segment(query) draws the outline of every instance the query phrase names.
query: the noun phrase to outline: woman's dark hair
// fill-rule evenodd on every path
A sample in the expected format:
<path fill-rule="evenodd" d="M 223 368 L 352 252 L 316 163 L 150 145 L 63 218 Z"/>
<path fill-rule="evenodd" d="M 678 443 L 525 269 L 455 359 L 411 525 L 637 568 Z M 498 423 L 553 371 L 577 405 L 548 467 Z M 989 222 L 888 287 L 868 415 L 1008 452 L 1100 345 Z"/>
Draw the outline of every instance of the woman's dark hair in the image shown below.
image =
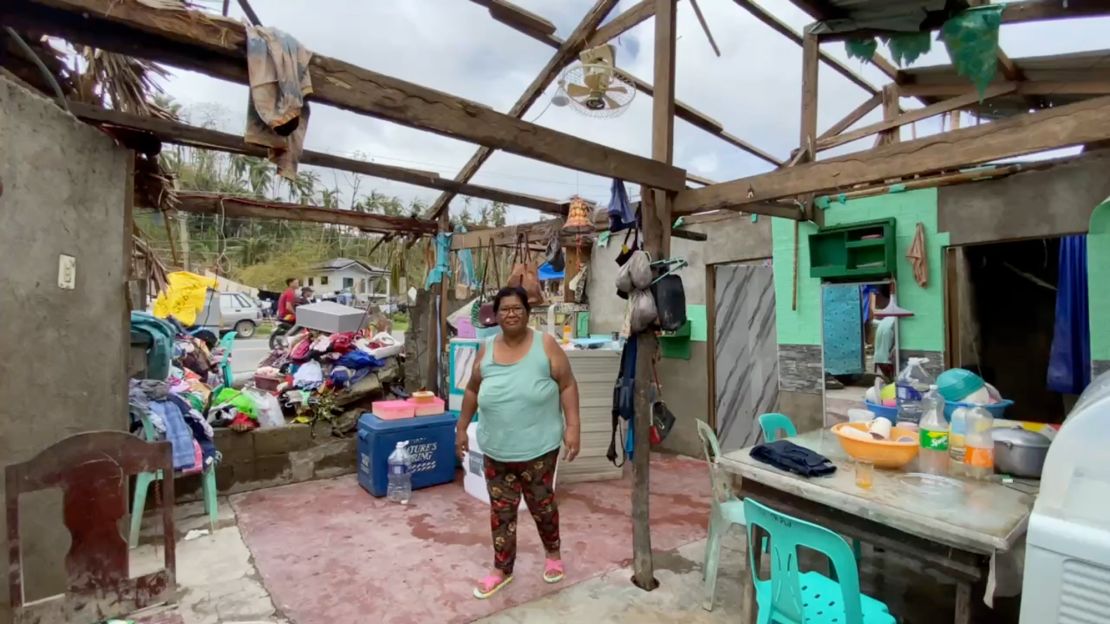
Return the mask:
<path fill-rule="evenodd" d="M 526 291 L 520 286 L 512 287 L 507 286 L 500 289 L 493 297 L 493 305 L 495 314 L 500 311 L 502 299 L 515 296 L 521 301 L 523 306 L 527 313 L 530 313 L 531 307 L 528 301 L 528 297 Z"/>

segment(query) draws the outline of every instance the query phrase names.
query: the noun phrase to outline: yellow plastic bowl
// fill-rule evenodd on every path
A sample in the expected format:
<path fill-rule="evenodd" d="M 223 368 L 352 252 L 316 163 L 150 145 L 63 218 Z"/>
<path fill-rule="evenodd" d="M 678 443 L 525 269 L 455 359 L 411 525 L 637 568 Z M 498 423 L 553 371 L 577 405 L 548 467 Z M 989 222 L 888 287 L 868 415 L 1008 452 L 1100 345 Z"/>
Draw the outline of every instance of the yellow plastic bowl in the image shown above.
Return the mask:
<path fill-rule="evenodd" d="M 866 431 L 869 423 L 840 423 L 832 427 L 832 432 L 836 434 L 842 447 L 852 459 L 871 461 L 877 468 L 894 469 L 900 469 L 909 463 L 916 457 L 919 447 L 918 435 L 915 431 L 898 427 L 892 428 L 891 434 L 892 440 L 864 440 L 844 435 L 842 430 L 849 427 Z M 912 441 L 901 442 L 893 441 L 904 436 L 910 436 Z"/>

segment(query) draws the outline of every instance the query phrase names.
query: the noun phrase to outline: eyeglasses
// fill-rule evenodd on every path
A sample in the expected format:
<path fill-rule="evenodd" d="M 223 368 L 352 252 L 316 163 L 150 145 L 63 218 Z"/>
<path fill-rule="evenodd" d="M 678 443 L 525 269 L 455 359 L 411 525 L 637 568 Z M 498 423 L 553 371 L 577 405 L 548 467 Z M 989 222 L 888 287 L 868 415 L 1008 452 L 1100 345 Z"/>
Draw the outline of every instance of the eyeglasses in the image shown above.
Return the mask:
<path fill-rule="evenodd" d="M 525 308 L 521 307 L 503 307 L 499 309 L 499 314 L 503 316 L 521 316 L 525 314 Z"/>

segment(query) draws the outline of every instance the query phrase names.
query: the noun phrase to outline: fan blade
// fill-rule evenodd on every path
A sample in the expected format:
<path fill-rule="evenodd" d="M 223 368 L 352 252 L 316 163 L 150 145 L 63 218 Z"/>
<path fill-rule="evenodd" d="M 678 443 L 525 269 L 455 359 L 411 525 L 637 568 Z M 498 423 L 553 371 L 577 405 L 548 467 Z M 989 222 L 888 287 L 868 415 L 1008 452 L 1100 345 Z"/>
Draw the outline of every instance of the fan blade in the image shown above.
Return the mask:
<path fill-rule="evenodd" d="M 603 98 L 609 108 L 613 109 L 620 108 L 621 104 L 614 99 L 607 95 L 602 95 Z"/>
<path fill-rule="evenodd" d="M 608 94 L 608 92 L 627 93 L 627 89 L 622 86 L 617 86 L 613 87 L 610 87 L 605 90 Z"/>
<path fill-rule="evenodd" d="M 565 89 L 568 95 L 572 97 L 583 97 L 588 95 L 591 93 L 591 89 L 581 85 L 572 83 L 566 85 Z"/>
<path fill-rule="evenodd" d="M 593 90 L 600 90 L 603 88 L 602 83 L 603 74 L 599 72 L 592 72 L 584 74 L 584 82 L 586 86 Z"/>

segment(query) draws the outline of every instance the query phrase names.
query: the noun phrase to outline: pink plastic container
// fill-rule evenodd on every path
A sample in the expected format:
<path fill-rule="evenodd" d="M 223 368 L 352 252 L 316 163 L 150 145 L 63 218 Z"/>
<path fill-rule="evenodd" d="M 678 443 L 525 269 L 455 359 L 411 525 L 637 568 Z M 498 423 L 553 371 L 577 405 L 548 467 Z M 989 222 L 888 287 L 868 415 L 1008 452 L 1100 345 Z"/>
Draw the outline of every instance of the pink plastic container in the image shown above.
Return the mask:
<path fill-rule="evenodd" d="M 413 404 L 405 400 L 392 400 L 388 401 L 377 401 L 373 402 L 371 411 L 375 417 L 385 420 L 390 420 L 410 418 L 414 417 L 416 414 Z"/>
<path fill-rule="evenodd" d="M 420 416 L 439 415 L 445 413 L 445 401 L 437 397 L 420 401 L 409 398 L 406 401 L 414 411 L 415 416 Z"/>

